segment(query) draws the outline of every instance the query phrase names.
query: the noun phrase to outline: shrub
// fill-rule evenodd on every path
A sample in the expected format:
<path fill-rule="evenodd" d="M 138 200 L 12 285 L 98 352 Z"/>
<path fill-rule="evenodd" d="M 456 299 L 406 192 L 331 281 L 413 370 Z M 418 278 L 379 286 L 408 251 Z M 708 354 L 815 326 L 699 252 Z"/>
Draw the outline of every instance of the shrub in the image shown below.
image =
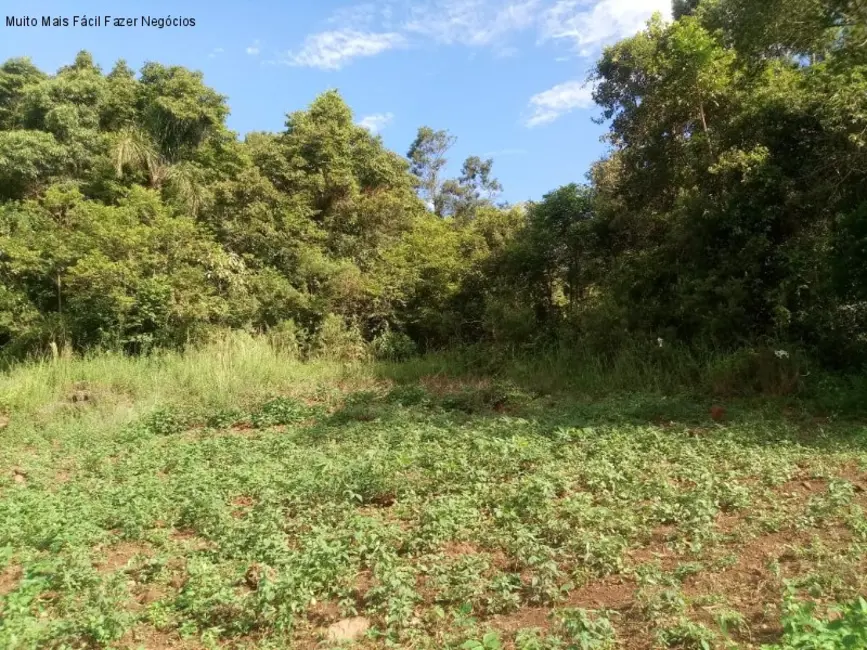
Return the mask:
<path fill-rule="evenodd" d="M 773 348 L 744 349 L 724 358 L 711 367 L 709 374 L 710 388 L 716 394 L 722 396 L 744 395 L 752 393 L 780 396 L 796 394 L 803 388 L 803 379 L 806 362 L 801 354 L 789 351 L 781 346 Z"/>
<path fill-rule="evenodd" d="M 783 620 L 784 630 L 784 637 L 779 645 L 762 645 L 763 650 L 827 650 L 867 648 L 867 601 L 862 596 L 850 603 L 832 608 L 832 613 L 837 616 L 821 619 L 815 618 L 815 603 L 796 602 L 789 596 L 786 603 L 786 613 Z"/>
<path fill-rule="evenodd" d="M 269 343 L 275 351 L 283 355 L 293 358 L 298 358 L 302 356 L 304 349 L 306 334 L 303 329 L 298 326 L 294 320 L 290 319 L 285 319 L 268 331 L 267 337 Z"/>
<path fill-rule="evenodd" d="M 412 339 L 404 333 L 387 329 L 375 337 L 371 343 L 371 348 L 376 359 L 391 361 L 401 361 L 416 355 L 418 351 L 416 345 Z"/>
<path fill-rule="evenodd" d="M 312 355 L 321 358 L 343 361 L 361 361 L 366 359 L 369 355 L 368 347 L 356 325 L 349 325 L 340 317 L 334 314 L 327 314 L 323 320 L 318 330 L 313 337 L 311 348 Z"/>

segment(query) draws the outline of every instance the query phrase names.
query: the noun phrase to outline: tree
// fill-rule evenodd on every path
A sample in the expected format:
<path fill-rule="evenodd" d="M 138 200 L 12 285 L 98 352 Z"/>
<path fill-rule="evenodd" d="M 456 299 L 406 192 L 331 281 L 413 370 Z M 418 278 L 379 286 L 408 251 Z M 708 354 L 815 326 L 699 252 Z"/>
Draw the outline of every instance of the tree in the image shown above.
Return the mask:
<path fill-rule="evenodd" d="M 492 177 L 491 172 L 493 164 L 493 158 L 483 161 L 477 156 L 468 157 L 462 166 L 461 175 L 456 179 L 449 179 L 443 182 L 441 190 L 442 200 L 442 208 L 440 216 L 451 216 L 466 221 L 474 218 L 478 209 L 486 205 L 492 205 L 495 197 L 502 191 L 502 187 L 498 180 Z"/>
<path fill-rule="evenodd" d="M 699 4 L 700 0 L 673 0 L 672 7 L 672 14 L 674 19 L 676 20 L 686 16 L 692 15 L 695 11 Z"/>
<path fill-rule="evenodd" d="M 601 252 L 605 261 L 604 292 L 613 306 L 611 314 L 632 329 L 731 346 L 763 336 L 801 340 L 830 355 L 833 348 L 852 350 L 867 320 L 832 284 L 831 269 L 837 267 L 833 255 L 851 258 L 860 245 L 832 245 L 831 233 L 851 232 L 856 242 L 865 166 L 862 139 L 863 75 L 848 44 L 856 28 L 850 3 L 823 1 L 750 3 L 743 0 L 703 2 L 671 25 L 652 19 L 646 30 L 607 49 L 597 65 L 595 97 L 610 125 L 611 155 L 594 169 Z M 857 272 L 839 280 L 854 297 Z"/>
<path fill-rule="evenodd" d="M 20 123 L 20 106 L 28 86 L 36 85 L 47 77 L 32 64 L 28 57 L 7 60 L 0 67 L 0 130 L 12 129 L 17 127 Z"/>
<path fill-rule="evenodd" d="M 0 200 L 18 199 L 34 195 L 52 178 L 61 174 L 65 169 L 68 159 L 65 151 L 52 134 L 39 131 L 21 130 L 0 131 Z"/>
<path fill-rule="evenodd" d="M 416 138 L 410 147 L 407 156 L 410 161 L 410 170 L 417 178 L 422 197 L 437 216 L 444 216 L 446 207 L 446 197 L 443 193 L 443 184 L 442 173 L 447 161 L 445 155 L 457 140 L 446 130 L 434 130 L 426 126 L 419 128 Z"/>
<path fill-rule="evenodd" d="M 193 72 L 178 66 L 167 67 L 156 63 L 148 63 L 141 69 L 138 112 L 141 117 L 141 124 L 156 145 L 161 156 L 171 163 L 187 158 L 212 135 L 225 128 L 224 121 L 229 111 L 224 97 L 203 84 L 201 72 Z"/>

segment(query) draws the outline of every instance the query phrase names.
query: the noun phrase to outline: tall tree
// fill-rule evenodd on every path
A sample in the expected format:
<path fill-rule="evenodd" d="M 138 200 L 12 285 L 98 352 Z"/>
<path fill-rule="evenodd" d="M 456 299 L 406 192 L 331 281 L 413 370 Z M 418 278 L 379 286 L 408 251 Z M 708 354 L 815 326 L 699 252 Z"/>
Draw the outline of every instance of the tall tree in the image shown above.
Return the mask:
<path fill-rule="evenodd" d="M 479 208 L 485 205 L 492 205 L 494 200 L 502 190 L 502 186 L 498 180 L 492 176 L 493 159 L 483 160 L 477 156 L 469 156 L 463 164 L 460 176 L 456 179 L 450 179 L 444 182 L 441 192 L 443 196 L 443 213 L 462 219 L 472 219 Z"/>
<path fill-rule="evenodd" d="M 28 57 L 7 60 L 0 67 L 0 130 L 15 128 L 20 119 L 19 108 L 25 92 L 25 88 L 36 84 L 45 79 L 46 75 L 33 65 Z"/>
<path fill-rule="evenodd" d="M 701 0 L 673 0 L 672 5 L 672 15 L 675 20 L 685 16 L 692 15 L 698 6 L 700 1 Z"/>
<path fill-rule="evenodd" d="M 419 128 L 416 138 L 410 147 L 407 156 L 410 161 L 410 170 L 417 178 L 422 197 L 438 216 L 444 216 L 447 200 L 442 191 L 444 181 L 442 173 L 447 161 L 446 154 L 457 140 L 446 130 L 434 130 L 426 126 Z"/>

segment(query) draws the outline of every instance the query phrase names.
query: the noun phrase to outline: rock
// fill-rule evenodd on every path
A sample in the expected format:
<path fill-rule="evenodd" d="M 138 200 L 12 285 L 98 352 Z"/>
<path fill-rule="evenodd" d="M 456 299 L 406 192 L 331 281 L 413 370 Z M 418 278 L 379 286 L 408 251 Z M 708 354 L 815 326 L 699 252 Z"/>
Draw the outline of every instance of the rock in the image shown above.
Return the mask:
<path fill-rule="evenodd" d="M 343 619 L 331 625 L 327 628 L 326 633 L 328 640 L 337 642 L 354 640 L 364 634 L 370 627 L 370 623 L 368 619 L 364 617 L 353 617 L 351 618 Z"/>

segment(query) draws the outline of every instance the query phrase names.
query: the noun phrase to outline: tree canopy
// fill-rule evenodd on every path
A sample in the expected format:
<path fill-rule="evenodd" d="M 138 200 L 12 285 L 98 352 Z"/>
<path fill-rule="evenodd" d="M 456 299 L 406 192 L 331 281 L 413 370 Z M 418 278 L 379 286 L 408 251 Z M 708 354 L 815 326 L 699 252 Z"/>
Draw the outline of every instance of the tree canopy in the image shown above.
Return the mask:
<path fill-rule="evenodd" d="M 287 114 L 283 132 L 251 132 L 241 139 L 227 128 L 228 102 L 195 71 L 148 62 L 137 74 L 121 60 L 106 75 L 85 51 L 52 76 L 22 58 L 0 65 L 0 344 L 7 353 L 28 352 L 62 340 L 76 347 L 119 346 L 131 351 L 186 344 L 216 328 L 291 329 L 306 337 L 337 326 L 369 340 L 394 331 L 424 347 L 483 341 L 522 346 L 550 342 L 612 346 L 636 337 L 729 347 L 771 338 L 807 345 L 831 363 L 864 359 L 867 343 L 867 19 L 864 3 L 836 0 L 747 2 L 743 0 L 675 0 L 671 23 L 656 15 L 642 31 L 605 49 L 592 73 L 600 120 L 608 124 L 608 153 L 590 169 L 587 182 L 554 189 L 539 201 L 517 206 L 496 203 L 503 188 L 494 175 L 493 160 L 470 156 L 452 177 L 447 156 L 457 137 L 423 125 L 403 158 L 361 126 L 337 91 L 325 92 L 304 109 Z"/>

